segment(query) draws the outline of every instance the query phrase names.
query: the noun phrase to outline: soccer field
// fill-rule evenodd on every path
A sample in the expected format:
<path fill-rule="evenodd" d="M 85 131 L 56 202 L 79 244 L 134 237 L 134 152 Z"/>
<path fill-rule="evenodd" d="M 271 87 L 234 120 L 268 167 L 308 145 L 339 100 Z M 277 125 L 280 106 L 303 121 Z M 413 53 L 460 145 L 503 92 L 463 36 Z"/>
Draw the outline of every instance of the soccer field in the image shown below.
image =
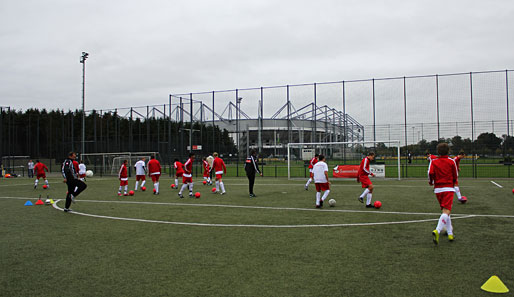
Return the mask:
<path fill-rule="evenodd" d="M 435 195 L 425 179 L 407 180 L 374 180 L 375 190 L 373 199 L 384 203 L 381 209 L 367 209 L 356 199 L 363 189 L 354 181 L 334 180 L 329 198 L 337 199 L 336 207 L 314 208 L 315 192 L 312 184 L 308 191 L 304 190 L 305 179 L 257 178 L 255 191 L 257 198 L 249 199 L 247 178 L 225 178 L 227 195 L 211 194 L 211 186 L 202 186 L 196 178 L 195 191 L 201 192 L 201 198 L 177 198 L 178 190 L 170 189 L 171 180 L 166 177 L 161 180 L 161 195 L 152 195 L 151 181 L 146 184 L 148 190 L 129 197 L 116 196 L 119 183 L 116 178 L 92 178 L 87 181 L 88 187 L 72 206 L 73 213 L 63 213 L 65 186 L 58 177 L 50 179 L 50 190 L 34 189 L 32 179 L 0 179 L 1 227 L 1 296 L 343 296 L 491 296 L 479 288 L 493 275 L 497 275 L 513 293 L 514 287 L 514 203 L 512 179 L 460 179 L 461 192 L 470 200 L 467 204 L 454 203 L 452 218 L 456 239 L 449 243 L 444 235 L 437 247 L 432 242 L 431 232 L 436 226 L 440 211 Z M 60 201 L 53 206 L 23 206 L 28 199 L 35 203 L 39 195 Z M 134 179 L 129 179 L 130 190 L 134 184 Z"/>

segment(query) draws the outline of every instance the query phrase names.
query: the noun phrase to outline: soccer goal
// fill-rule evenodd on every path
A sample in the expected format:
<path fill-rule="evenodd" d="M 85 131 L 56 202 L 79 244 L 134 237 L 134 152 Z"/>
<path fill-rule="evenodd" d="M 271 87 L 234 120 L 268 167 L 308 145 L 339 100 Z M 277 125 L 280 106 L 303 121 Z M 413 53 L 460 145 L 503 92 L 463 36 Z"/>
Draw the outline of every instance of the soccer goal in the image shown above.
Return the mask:
<path fill-rule="evenodd" d="M 370 169 L 379 177 L 400 179 L 401 173 L 400 168 L 400 141 L 363 141 L 359 142 L 334 142 L 312 143 L 289 143 L 287 146 L 287 155 L 288 179 L 308 176 L 308 169 L 309 161 L 317 154 L 321 154 L 325 156 L 329 168 L 335 172 L 329 172 L 329 177 L 335 176 L 349 178 L 353 175 L 346 175 L 341 173 L 345 170 L 355 171 L 355 166 L 359 165 L 361 160 L 365 157 L 367 152 L 372 151 L 376 153 L 376 159 L 372 164 Z"/>
<path fill-rule="evenodd" d="M 116 153 L 92 153 L 82 154 L 82 159 L 86 165 L 88 170 L 91 169 L 95 172 L 95 174 L 99 173 L 101 175 L 117 175 L 122 164 L 124 160 L 128 161 L 128 165 L 129 172 L 135 163 L 143 157 L 145 157 L 147 163 L 152 155 L 157 159 L 159 159 L 159 152 L 120 152 Z"/>

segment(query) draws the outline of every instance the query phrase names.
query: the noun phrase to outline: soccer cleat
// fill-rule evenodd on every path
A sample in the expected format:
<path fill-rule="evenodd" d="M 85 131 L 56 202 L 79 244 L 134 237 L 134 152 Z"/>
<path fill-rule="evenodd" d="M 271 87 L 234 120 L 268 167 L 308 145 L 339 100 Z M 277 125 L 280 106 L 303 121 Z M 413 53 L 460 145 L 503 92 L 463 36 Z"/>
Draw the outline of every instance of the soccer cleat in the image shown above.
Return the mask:
<path fill-rule="evenodd" d="M 256 197 L 256 195 L 252 193 L 248 196 L 250 196 L 250 198 Z"/>
<path fill-rule="evenodd" d="M 358 200 L 360 203 L 363 203 L 363 197 L 360 197 L 359 195 Z"/>
<path fill-rule="evenodd" d="M 193 197 L 193 193 L 191 192 L 189 192 L 189 197 L 193 198 L 191 197 Z"/>
<path fill-rule="evenodd" d="M 225 192 L 221 192 L 220 195 L 225 195 L 227 193 Z"/>
<path fill-rule="evenodd" d="M 375 208 L 374 205 L 370 204 L 365 206 L 367 207 L 365 208 Z"/>
<path fill-rule="evenodd" d="M 35 185 L 34 188 L 35 189 L 38 187 Z"/>
<path fill-rule="evenodd" d="M 124 193 L 123 196 L 128 196 L 128 194 L 126 193 Z"/>
<path fill-rule="evenodd" d="M 448 239 L 451 243 L 452 242 L 455 240 L 455 236 L 453 234 L 449 235 L 451 234 L 448 234 Z"/>
<path fill-rule="evenodd" d="M 323 207 L 323 200 L 320 199 L 320 207 Z"/>
<path fill-rule="evenodd" d="M 438 245 L 439 241 L 439 231 L 438 233 L 437 229 L 436 229 L 432 231 L 433 239 L 434 244 Z"/>
<path fill-rule="evenodd" d="M 72 212 L 73 210 L 68 208 L 64 208 L 63 211 L 66 212 Z"/>
<path fill-rule="evenodd" d="M 308 186 L 305 186 L 305 190 L 308 191 Z"/>
<path fill-rule="evenodd" d="M 122 196 L 122 195 L 119 191 L 117 194 L 118 196 Z"/>
<path fill-rule="evenodd" d="M 320 207 L 321 209 L 321 205 L 316 205 L 315 207 L 319 209 Z"/>
<path fill-rule="evenodd" d="M 184 198 L 184 196 L 180 193 L 178 194 L 179 198 Z"/>

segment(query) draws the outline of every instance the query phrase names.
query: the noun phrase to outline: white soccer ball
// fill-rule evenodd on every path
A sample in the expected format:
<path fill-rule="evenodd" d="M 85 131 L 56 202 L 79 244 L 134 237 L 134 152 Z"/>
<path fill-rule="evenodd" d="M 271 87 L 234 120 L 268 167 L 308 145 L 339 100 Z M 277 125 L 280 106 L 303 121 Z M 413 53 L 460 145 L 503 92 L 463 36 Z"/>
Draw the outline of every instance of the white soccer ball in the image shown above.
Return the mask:
<path fill-rule="evenodd" d="M 330 207 L 334 207 L 336 204 L 336 200 L 334 199 L 330 199 L 329 201 L 329 205 Z"/>
<path fill-rule="evenodd" d="M 51 205 L 51 203 L 50 199 L 46 199 L 45 202 L 46 205 Z"/>
<path fill-rule="evenodd" d="M 87 170 L 86 173 L 86 177 L 90 178 L 93 177 L 93 171 L 91 170 Z"/>

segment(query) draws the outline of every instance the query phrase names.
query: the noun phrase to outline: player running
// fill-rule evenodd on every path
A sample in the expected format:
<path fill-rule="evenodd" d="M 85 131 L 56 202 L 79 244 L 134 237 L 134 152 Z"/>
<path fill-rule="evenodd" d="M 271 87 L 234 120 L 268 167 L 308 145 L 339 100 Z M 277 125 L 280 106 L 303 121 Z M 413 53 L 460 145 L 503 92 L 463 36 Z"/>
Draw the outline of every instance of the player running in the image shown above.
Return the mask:
<path fill-rule="evenodd" d="M 182 178 L 183 176 L 184 171 L 183 168 L 183 164 L 177 159 L 174 160 L 175 176 L 175 183 L 173 188 L 176 189 L 178 189 L 179 182 L 179 178 Z"/>
<path fill-rule="evenodd" d="M 151 156 L 149 161 L 148 164 L 148 174 L 151 178 L 154 186 L 154 192 L 153 190 L 154 195 L 159 195 L 159 180 L 161 173 L 161 167 L 160 163 L 156 158 L 155 160 L 155 156 Z"/>
<path fill-rule="evenodd" d="M 328 196 L 330 192 L 330 183 L 328 177 L 328 165 L 326 164 L 324 155 L 318 155 L 318 162 L 314 165 L 312 170 L 313 176 L 314 181 L 316 189 L 316 208 L 322 208 L 324 202 Z M 322 190 L 324 192 L 322 197 L 321 194 Z"/>
<path fill-rule="evenodd" d="M 122 188 L 124 188 L 124 192 L 123 196 L 127 196 L 128 182 L 128 173 L 127 166 L 128 162 L 127 160 L 123 160 L 123 162 L 120 168 L 118 175 L 120 182 L 119 190 L 117 194 L 119 196 L 123 195 L 121 194 Z"/>
<path fill-rule="evenodd" d="M 208 162 L 206 156 L 205 158 L 204 156 L 202 165 L 203 169 L 203 173 L 204 185 L 208 185 L 207 184 L 211 185 L 212 183 L 210 177 L 210 166 Z"/>
<path fill-rule="evenodd" d="M 463 204 L 467 202 L 467 197 L 461 195 L 460 189 L 459 187 L 458 178 L 457 181 L 455 183 L 454 190 L 455 188 L 455 193 L 457 196 L 459 202 L 463 203 Z M 465 156 L 465 155 L 464 151 L 461 150 L 458 155 L 454 158 L 452 159 L 454 160 L 457 167 L 458 172 L 460 172 L 460 162 Z"/>
<path fill-rule="evenodd" d="M 48 172 L 49 172 L 49 170 L 47 166 L 43 163 L 38 160 L 36 160 L 36 163 L 34 167 L 34 172 L 36 175 L 35 183 L 34 185 L 34 189 L 36 189 L 40 178 L 43 178 L 45 183 L 48 188 L 49 186 L 48 180 L 47 180 L 45 171 Z"/>
<path fill-rule="evenodd" d="M 308 168 L 309 168 L 309 171 L 310 177 L 307 182 L 305 186 L 305 190 L 308 190 L 308 187 L 311 182 L 312 182 L 313 178 L 313 167 L 318 161 L 319 154 L 315 154 L 315 157 L 310 160 Z"/>
<path fill-rule="evenodd" d="M 181 199 L 185 197 L 181 193 L 187 188 L 189 188 L 189 197 L 193 197 L 193 179 L 192 181 L 193 165 L 193 164 L 195 156 L 194 152 L 189 154 L 189 159 L 185 162 L 183 166 L 184 170 L 183 177 L 183 184 L 178 194 L 178 195 Z"/>
<path fill-rule="evenodd" d="M 442 230 L 446 228 L 449 242 L 454 240 L 453 229 L 450 216 L 452 207 L 456 181 L 457 181 L 458 174 L 457 167 L 454 160 L 448 157 L 449 147 L 447 143 L 439 143 L 437 147 L 438 154 L 438 158 L 431 160 L 428 171 L 429 180 L 429 184 L 434 186 L 434 192 L 442 210 L 436 229 L 432 231 L 433 241 L 436 246 L 439 242 L 439 236 Z"/>
<path fill-rule="evenodd" d="M 215 175 L 216 191 L 215 193 L 219 193 L 221 187 L 221 195 L 223 195 L 226 193 L 224 185 L 222 178 L 223 174 L 226 174 L 226 167 L 224 161 L 220 158 L 219 157 L 217 152 L 213 152 L 214 161 L 213 159 L 213 165 L 211 169 L 211 172 L 214 168 Z"/>
<path fill-rule="evenodd" d="M 139 181 L 143 181 L 141 183 L 141 188 L 143 188 L 146 182 L 146 169 L 145 165 L 146 158 L 144 157 L 143 156 L 140 160 L 135 163 L 134 167 L 136 172 L 136 176 L 135 191 L 137 191 L 139 187 Z"/>
<path fill-rule="evenodd" d="M 366 208 L 374 208 L 374 205 L 371 204 L 372 194 L 374 187 L 368 176 L 376 176 L 370 170 L 370 162 L 375 159 L 375 152 L 369 152 L 366 157 L 363 158 L 360 164 L 358 171 L 357 182 L 361 182 L 362 188 L 366 189 L 362 193 L 358 198 L 359 202 L 363 203 L 363 199 L 366 195 Z"/>

